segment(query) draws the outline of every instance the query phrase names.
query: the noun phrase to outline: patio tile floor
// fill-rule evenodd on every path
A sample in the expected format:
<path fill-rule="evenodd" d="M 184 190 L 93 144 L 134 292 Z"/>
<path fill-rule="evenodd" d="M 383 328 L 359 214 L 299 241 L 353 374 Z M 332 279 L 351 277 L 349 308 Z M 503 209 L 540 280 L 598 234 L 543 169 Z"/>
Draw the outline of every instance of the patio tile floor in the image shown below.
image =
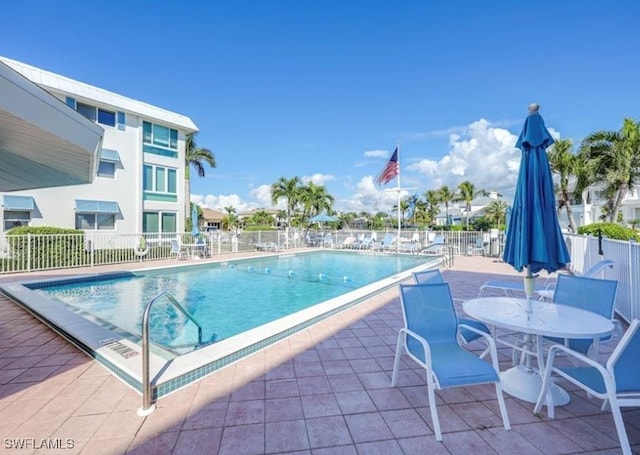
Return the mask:
<path fill-rule="evenodd" d="M 397 331 L 402 324 L 398 293 L 394 288 L 225 368 L 158 401 L 157 410 L 144 419 L 135 415 L 142 398 L 103 368 L 16 305 L 0 296 L 0 452 L 15 454 L 75 453 L 86 454 L 274 454 L 415 454 L 609 454 L 620 453 L 611 413 L 600 411 L 599 404 L 581 392 L 572 392 L 572 403 L 556 410 L 556 420 L 532 414 L 533 405 L 505 395 L 513 430 L 504 431 L 492 385 L 438 391 L 438 408 L 444 439 L 441 444 L 434 439 L 423 372 L 412 361 L 402 360 L 397 387 L 390 386 Z M 493 258 L 456 256 L 455 267 L 443 270 L 456 299 L 475 297 L 482 282 L 492 278 L 520 279 L 510 267 Z M 624 411 L 625 424 L 633 447 L 640 454 L 640 409 Z M 67 450 L 35 448 L 43 438 L 71 439 Z M 511 362 L 510 352 L 502 347 L 499 351 L 501 365 L 506 368 Z M 9 447 L 21 438 L 32 438 L 32 445 L 21 449 Z M 48 276 L 97 271 L 95 270 L 52 271 Z M 616 343 L 601 345 L 602 355 L 607 357 Z M 481 352 L 481 343 L 470 347 Z M 3 276 L 2 282 L 17 277 Z"/>

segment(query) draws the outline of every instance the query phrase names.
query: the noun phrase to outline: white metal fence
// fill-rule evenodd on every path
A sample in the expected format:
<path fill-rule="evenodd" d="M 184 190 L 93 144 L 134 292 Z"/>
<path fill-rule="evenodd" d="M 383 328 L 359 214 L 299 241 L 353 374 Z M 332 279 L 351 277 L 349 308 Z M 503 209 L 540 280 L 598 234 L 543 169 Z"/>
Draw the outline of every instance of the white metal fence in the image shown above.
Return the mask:
<path fill-rule="evenodd" d="M 358 240 L 373 239 L 366 248 L 378 249 L 387 234 L 395 236 L 397 231 L 311 231 L 294 229 L 277 231 L 245 231 L 241 233 L 203 233 L 194 238 L 191 234 L 153 233 L 118 234 L 99 232 L 90 232 L 74 234 L 12 235 L 0 234 L 0 273 L 30 272 L 54 269 L 92 266 L 150 260 L 168 259 L 174 256 L 175 240 L 181 245 L 194 245 L 197 241 L 202 242 L 199 251 L 207 256 L 267 249 L 273 251 L 309 246 L 340 248 L 349 246 L 348 238 Z M 502 251 L 502 235 L 498 233 L 452 231 L 442 232 L 450 251 L 456 254 L 465 254 L 478 244 L 478 238 L 482 239 L 483 254 L 498 256 Z M 404 252 L 416 252 L 432 243 L 438 233 L 433 231 L 402 230 L 400 250 Z M 396 251 L 397 247 L 391 247 L 388 251 Z"/>
<path fill-rule="evenodd" d="M 618 291 L 616 303 L 616 310 L 619 315 L 628 322 L 636 318 L 640 318 L 640 293 L 638 287 L 640 283 L 640 244 L 634 241 L 622 241 L 603 238 L 600 243 L 598 237 L 574 235 L 567 235 L 566 238 L 570 251 L 573 269 L 578 272 L 583 272 L 602 259 L 609 259 L 615 261 L 615 266 L 611 269 L 605 269 L 603 278 L 618 280 Z"/>

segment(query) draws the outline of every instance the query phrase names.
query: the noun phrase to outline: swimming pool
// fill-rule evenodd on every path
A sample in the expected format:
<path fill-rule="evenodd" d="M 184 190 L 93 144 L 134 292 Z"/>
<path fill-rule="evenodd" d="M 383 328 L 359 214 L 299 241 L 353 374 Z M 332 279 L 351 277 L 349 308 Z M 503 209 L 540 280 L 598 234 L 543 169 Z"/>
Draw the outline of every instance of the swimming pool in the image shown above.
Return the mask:
<path fill-rule="evenodd" d="M 85 282 L 76 282 L 64 284 L 52 283 L 29 286 L 37 292 L 65 305 L 74 311 L 137 342 L 142 329 L 141 323 L 144 306 L 162 291 L 169 291 L 201 325 L 205 344 L 220 341 L 330 299 L 415 266 L 423 262 L 411 256 L 392 255 L 381 257 L 324 251 L 310 254 L 289 255 L 171 270 L 156 270 Z M 176 354 L 200 347 L 197 343 L 197 327 L 165 300 L 158 303 L 151 314 L 150 335 L 153 342 Z"/>
<path fill-rule="evenodd" d="M 180 321 L 176 312 L 165 308 L 155 308 L 152 318 L 152 340 L 165 347 L 152 351 L 151 368 L 156 374 L 153 393 L 156 398 L 171 392 L 218 369 L 367 299 L 409 277 L 412 272 L 436 266 L 440 259 L 397 255 L 367 255 L 344 252 L 323 251 L 282 255 L 263 256 L 259 258 L 173 267 L 115 274 L 97 275 L 0 286 L 4 293 L 110 369 L 122 380 L 136 389 L 141 391 L 139 345 L 140 319 L 144 306 L 162 290 L 169 290 L 204 327 L 206 346 L 193 350 L 195 337 L 193 326 Z M 185 347 L 192 351 L 176 357 Z"/>

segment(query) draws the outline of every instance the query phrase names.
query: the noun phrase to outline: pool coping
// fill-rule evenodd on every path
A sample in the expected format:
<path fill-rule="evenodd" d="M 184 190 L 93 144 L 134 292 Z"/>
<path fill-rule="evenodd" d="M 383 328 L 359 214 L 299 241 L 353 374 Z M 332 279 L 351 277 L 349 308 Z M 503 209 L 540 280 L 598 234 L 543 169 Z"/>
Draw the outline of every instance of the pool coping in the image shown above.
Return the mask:
<path fill-rule="evenodd" d="M 264 348 L 358 304 L 394 286 L 410 277 L 412 273 L 439 266 L 444 259 L 430 256 L 430 261 L 320 303 L 313 306 L 202 348 L 168 360 L 152 352 L 149 355 L 153 399 L 158 399 Z M 27 287 L 39 283 L 85 281 L 125 276 L 137 272 L 201 266 L 206 264 L 189 263 L 168 265 L 127 271 L 79 275 L 70 277 L 32 280 L 0 284 L 0 291 L 16 304 L 20 306 L 108 369 L 118 378 L 138 392 L 142 393 L 142 351 L 139 345 L 117 333 L 95 323 L 62 305 L 51 305 L 51 300 Z M 255 256 L 229 260 L 207 261 L 206 265 L 234 263 L 255 259 Z M 282 256 L 282 253 L 259 256 Z M 311 251 L 288 254 L 310 254 Z"/>

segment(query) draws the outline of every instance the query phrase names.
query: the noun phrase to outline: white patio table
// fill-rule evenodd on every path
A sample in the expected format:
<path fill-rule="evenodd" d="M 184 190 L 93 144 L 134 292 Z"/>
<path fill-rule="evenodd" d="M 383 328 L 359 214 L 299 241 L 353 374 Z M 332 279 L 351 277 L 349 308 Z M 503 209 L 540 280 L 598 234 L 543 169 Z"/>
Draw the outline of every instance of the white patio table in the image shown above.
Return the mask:
<path fill-rule="evenodd" d="M 496 341 L 525 353 L 523 362 L 501 373 L 502 385 L 505 392 L 515 397 L 531 403 L 536 403 L 542 383 L 540 372 L 544 370 L 543 337 L 582 339 L 593 339 L 596 349 L 599 338 L 611 334 L 615 325 L 609 320 L 595 313 L 570 306 L 544 301 L 533 300 L 531 313 L 526 312 L 527 299 L 506 297 L 487 297 L 468 300 L 463 303 L 463 309 L 468 315 L 493 327 L 492 332 Z M 527 335 L 525 344 L 514 343 L 497 337 L 495 331 L 496 326 Z M 554 384 L 551 388 L 554 404 L 560 406 L 569 403 L 569 396 L 566 391 Z M 531 357 L 537 357 L 537 368 L 531 366 Z"/>

